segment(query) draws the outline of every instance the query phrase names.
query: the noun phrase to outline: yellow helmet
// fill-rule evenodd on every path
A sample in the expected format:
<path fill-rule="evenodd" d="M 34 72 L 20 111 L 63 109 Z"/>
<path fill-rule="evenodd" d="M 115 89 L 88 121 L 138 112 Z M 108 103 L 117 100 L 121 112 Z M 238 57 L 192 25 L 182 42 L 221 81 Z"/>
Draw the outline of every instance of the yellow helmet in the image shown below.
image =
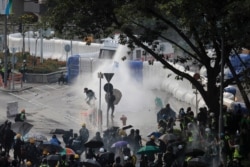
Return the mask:
<path fill-rule="evenodd" d="M 79 155 L 77 154 L 75 154 L 74 157 L 75 159 L 79 159 Z"/>
<path fill-rule="evenodd" d="M 32 145 L 33 144 L 35 143 L 35 139 L 34 138 L 30 138 L 29 141 Z"/>
<path fill-rule="evenodd" d="M 21 138 L 21 134 L 17 134 L 16 137 L 16 139 L 20 139 Z"/>
<path fill-rule="evenodd" d="M 84 123 L 82 123 L 82 127 L 86 127 L 86 124 Z"/>
<path fill-rule="evenodd" d="M 29 161 L 27 161 L 26 164 L 28 166 L 32 166 L 32 163 Z"/>
<path fill-rule="evenodd" d="M 43 150 L 43 153 L 41 154 L 46 155 L 48 154 L 48 151 L 47 150 Z"/>

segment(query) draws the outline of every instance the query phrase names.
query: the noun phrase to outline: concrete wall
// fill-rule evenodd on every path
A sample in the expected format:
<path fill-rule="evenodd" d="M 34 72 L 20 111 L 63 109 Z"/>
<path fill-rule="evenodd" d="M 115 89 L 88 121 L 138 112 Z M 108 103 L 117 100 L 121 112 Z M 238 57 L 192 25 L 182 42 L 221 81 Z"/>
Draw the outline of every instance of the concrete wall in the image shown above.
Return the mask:
<path fill-rule="evenodd" d="M 43 74 L 39 74 L 27 73 L 26 76 L 26 82 L 31 83 L 55 83 L 57 82 L 59 77 L 60 77 L 61 73 L 62 72 L 66 73 L 66 70 L 60 70 L 62 71 L 52 72 L 54 73 Z"/>

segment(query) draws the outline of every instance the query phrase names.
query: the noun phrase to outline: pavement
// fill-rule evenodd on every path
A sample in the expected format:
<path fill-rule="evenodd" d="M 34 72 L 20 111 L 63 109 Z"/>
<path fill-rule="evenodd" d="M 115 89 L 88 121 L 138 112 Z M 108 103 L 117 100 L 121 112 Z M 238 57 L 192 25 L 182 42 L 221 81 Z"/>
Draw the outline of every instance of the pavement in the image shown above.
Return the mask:
<path fill-rule="evenodd" d="M 20 84 L 16 84 L 14 88 L 13 85 L 4 87 L 5 86 L 1 86 L 0 89 L 1 91 L 8 92 L 18 92 L 23 91 L 28 89 L 32 89 L 33 87 L 38 85 L 39 84 L 29 83 L 23 83 L 22 85 Z"/>

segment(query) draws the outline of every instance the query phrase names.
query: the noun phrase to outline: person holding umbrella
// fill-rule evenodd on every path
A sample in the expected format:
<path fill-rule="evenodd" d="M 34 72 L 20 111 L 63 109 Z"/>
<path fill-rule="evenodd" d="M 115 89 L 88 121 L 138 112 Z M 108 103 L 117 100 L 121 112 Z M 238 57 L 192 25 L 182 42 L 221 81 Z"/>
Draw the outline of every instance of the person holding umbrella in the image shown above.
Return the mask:
<path fill-rule="evenodd" d="M 115 108 L 114 103 L 116 99 L 115 94 L 114 96 L 113 91 L 111 91 L 108 93 L 107 104 L 107 113 L 109 113 L 110 108 L 111 110 L 111 116 L 113 119 L 114 115 L 114 112 Z"/>

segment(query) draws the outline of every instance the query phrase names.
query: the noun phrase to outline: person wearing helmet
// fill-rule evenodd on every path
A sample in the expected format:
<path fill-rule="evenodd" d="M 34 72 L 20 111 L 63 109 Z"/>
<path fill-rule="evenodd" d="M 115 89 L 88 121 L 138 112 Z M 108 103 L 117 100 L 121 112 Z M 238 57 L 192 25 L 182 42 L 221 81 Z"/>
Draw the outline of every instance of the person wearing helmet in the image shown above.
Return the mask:
<path fill-rule="evenodd" d="M 31 161 L 27 161 L 26 164 L 27 167 L 32 167 L 32 165 Z"/>
<path fill-rule="evenodd" d="M 84 92 L 86 95 L 86 99 L 85 99 L 87 104 L 90 105 L 91 105 L 91 101 L 95 99 L 96 99 L 94 91 L 90 89 L 86 88 L 84 88 Z"/>
<path fill-rule="evenodd" d="M 58 166 L 63 167 L 68 167 L 69 165 L 67 159 L 67 154 L 66 156 L 65 154 L 61 156 L 61 159 L 59 163 L 60 165 Z"/>
<path fill-rule="evenodd" d="M 16 114 L 15 118 L 15 122 L 24 122 L 26 120 L 25 109 L 22 109 L 20 113 Z"/>
<path fill-rule="evenodd" d="M 32 137 L 29 141 L 29 143 L 26 148 L 26 160 L 31 162 L 31 164 L 36 165 L 38 165 L 39 159 L 38 159 L 40 156 L 40 152 L 36 146 L 35 143 L 35 139 L 33 138 Z"/>
<path fill-rule="evenodd" d="M 21 149 L 24 144 L 24 140 L 23 142 L 21 134 L 17 134 L 15 138 L 14 145 L 13 143 L 14 154 L 13 152 L 14 156 L 14 159 L 19 163 L 21 163 L 21 161 L 24 162 L 24 159 L 22 158 Z"/>
<path fill-rule="evenodd" d="M 79 130 L 80 138 L 82 142 L 83 143 L 84 143 L 88 140 L 89 136 L 89 131 L 86 127 L 86 125 L 84 122 L 82 125 L 82 128 Z"/>
<path fill-rule="evenodd" d="M 22 109 L 21 111 L 20 120 L 23 122 L 26 120 L 25 109 Z"/>

